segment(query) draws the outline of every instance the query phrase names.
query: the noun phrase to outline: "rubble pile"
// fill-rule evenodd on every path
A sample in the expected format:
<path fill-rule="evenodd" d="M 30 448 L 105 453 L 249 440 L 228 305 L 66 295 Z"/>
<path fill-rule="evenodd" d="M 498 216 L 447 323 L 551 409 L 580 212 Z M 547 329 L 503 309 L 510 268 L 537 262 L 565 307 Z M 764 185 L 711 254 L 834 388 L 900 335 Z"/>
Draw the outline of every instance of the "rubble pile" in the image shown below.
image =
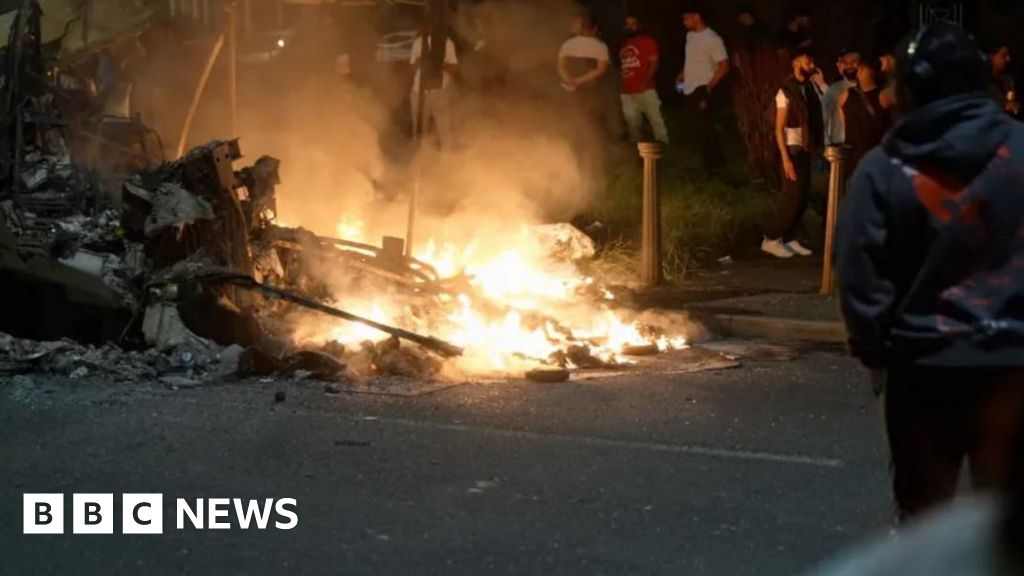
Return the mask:
<path fill-rule="evenodd" d="M 100 376 L 116 380 L 129 381 L 144 378 L 153 378 L 177 369 L 172 358 L 154 350 L 138 351 L 126 351 L 112 344 L 96 347 L 87 346 L 68 339 L 53 341 L 39 341 L 16 338 L 0 332 L 0 374 L 7 376 L 31 373 L 42 373 L 67 376 L 76 379 L 92 376 Z"/>
<path fill-rule="evenodd" d="M 266 156 L 237 172 L 232 164 L 242 157 L 237 141 L 216 141 L 189 151 L 182 159 L 131 176 L 123 182 L 119 210 L 87 200 L 46 213 L 36 209 L 49 192 L 26 193 L 0 203 L 0 249 L 6 256 L 0 265 L 28 286 L 56 285 L 72 306 L 101 307 L 99 315 L 116 325 L 99 339 L 88 321 L 70 332 L 60 325 L 41 337 L 69 337 L 103 344 L 92 349 L 64 338 L 32 345 L 5 335 L 4 370 L 12 372 L 30 368 L 68 374 L 103 373 L 103 365 L 129 367 L 112 371 L 130 377 L 149 377 L 187 369 L 191 378 L 232 345 L 240 351 L 226 355 L 240 375 L 299 374 L 325 379 L 382 375 L 431 376 L 440 371 L 441 360 L 419 346 L 400 346 L 401 337 L 448 356 L 459 351 L 439 340 L 389 326 L 376 326 L 395 337 L 380 343 L 346 348 L 334 342 L 316 346 L 290 340 L 294 321 L 303 321 L 296 305 L 356 322 L 376 323 L 328 306 L 332 296 L 325 279 L 307 266 L 309 253 L 339 262 L 348 274 L 367 276 L 367 282 L 395 283 L 412 292 L 430 288 L 437 275 L 425 264 L 411 266 L 401 252 L 316 236 L 308 231 L 274 225 L 278 160 Z M 38 338 L 43 327 L 34 316 L 20 323 L 11 317 L 1 329 Z M 81 168 L 59 162 L 49 164 L 68 174 Z M 148 352 L 123 352 L 121 348 L 147 348 Z"/>

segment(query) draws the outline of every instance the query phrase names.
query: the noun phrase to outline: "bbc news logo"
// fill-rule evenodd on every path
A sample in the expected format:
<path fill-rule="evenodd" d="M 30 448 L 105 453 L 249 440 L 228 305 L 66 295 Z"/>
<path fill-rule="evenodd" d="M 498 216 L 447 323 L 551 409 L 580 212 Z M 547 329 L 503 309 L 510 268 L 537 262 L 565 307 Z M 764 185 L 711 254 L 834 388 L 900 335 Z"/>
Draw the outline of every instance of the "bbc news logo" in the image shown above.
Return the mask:
<path fill-rule="evenodd" d="M 175 502 L 175 526 L 177 530 L 192 529 L 254 529 L 264 530 L 270 527 L 281 530 L 291 530 L 298 525 L 297 502 L 294 498 L 251 500 L 232 498 L 187 499 L 179 498 Z M 121 534 L 162 534 L 164 529 L 163 514 L 163 493 L 127 493 L 121 495 Z M 114 494 L 76 493 L 72 495 L 72 534 L 114 534 Z M 63 534 L 65 528 L 64 493 L 25 493 L 23 497 L 23 534 Z"/>

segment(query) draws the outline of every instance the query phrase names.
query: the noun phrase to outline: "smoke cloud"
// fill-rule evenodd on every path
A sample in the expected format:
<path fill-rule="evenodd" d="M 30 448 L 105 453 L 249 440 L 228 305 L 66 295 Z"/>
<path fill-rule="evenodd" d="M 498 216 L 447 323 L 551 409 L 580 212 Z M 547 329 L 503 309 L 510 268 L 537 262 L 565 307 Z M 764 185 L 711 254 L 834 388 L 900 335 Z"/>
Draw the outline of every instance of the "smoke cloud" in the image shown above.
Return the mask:
<path fill-rule="evenodd" d="M 463 7 L 453 16 L 452 29 L 460 44 L 458 81 L 452 88 L 453 142 L 440 151 L 428 135 L 421 149 L 414 149 L 407 135 L 409 115 L 407 108 L 412 72 L 406 64 L 375 63 L 376 73 L 360 78 L 362 86 L 324 65 L 323 54 L 276 80 L 288 97 L 262 99 L 245 112 L 240 132 L 244 152 L 275 155 L 282 160 L 282 185 L 279 191 L 280 218 L 284 224 L 304 226 L 316 232 L 378 243 L 382 235 L 405 236 L 407 201 L 414 186 L 420 187 L 416 244 L 428 238 L 463 243 L 501 227 L 568 219 L 584 208 L 599 184 L 605 137 L 560 85 L 556 68 L 557 49 L 567 37 L 570 19 L 577 7 L 569 0 L 524 2 L 490 1 Z M 335 18 L 364 17 L 364 13 L 336 11 Z M 335 22 L 333 28 L 359 29 L 359 23 Z M 315 43 L 321 47 L 331 45 L 327 38 Z M 330 34 L 328 26 L 320 26 L 318 33 Z M 242 99 L 257 100 L 251 93 Z"/>

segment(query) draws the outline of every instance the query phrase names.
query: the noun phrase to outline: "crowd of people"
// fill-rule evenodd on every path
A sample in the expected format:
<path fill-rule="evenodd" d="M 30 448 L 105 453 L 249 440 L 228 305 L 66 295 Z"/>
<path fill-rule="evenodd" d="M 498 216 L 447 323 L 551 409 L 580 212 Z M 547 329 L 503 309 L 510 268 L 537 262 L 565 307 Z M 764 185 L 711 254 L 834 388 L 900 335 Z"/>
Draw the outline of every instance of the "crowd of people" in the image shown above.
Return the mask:
<path fill-rule="evenodd" d="M 778 34 L 771 34 L 750 8 L 740 8 L 737 19 L 741 31 L 732 54 L 721 36 L 708 25 L 706 10 L 693 4 L 681 14 L 686 33 L 684 63 L 674 83 L 691 113 L 685 136 L 697 144 L 706 174 L 720 175 L 726 163 L 715 122 L 716 96 L 731 74 L 749 74 L 751 66 L 743 63 L 759 53 L 771 53 L 784 71 L 775 85 L 764 89 L 774 91 L 774 134 L 782 183 L 777 215 L 766 227 L 761 250 L 775 258 L 807 257 L 813 253 L 796 238 L 807 207 L 814 170 L 827 147 L 843 149 L 845 175 L 852 175 L 867 153 L 880 143 L 899 116 L 895 85 L 896 47 L 878 50 L 872 55 L 853 47 L 836 53 L 834 70 L 819 69 L 809 13 L 796 11 Z M 569 37 L 561 47 L 556 58 L 558 76 L 575 109 L 586 115 L 611 138 L 619 137 L 609 119 L 610 87 L 615 84 L 626 134 L 634 143 L 644 139 L 645 120 L 653 139 L 667 145 L 672 141 L 655 81 L 662 61 L 658 41 L 646 32 L 637 15 L 627 15 L 623 23 L 623 40 L 614 51 L 608 46 L 595 19 L 585 12 L 572 20 Z M 427 91 L 424 104 L 427 108 L 422 120 L 415 113 L 421 99 L 413 93 L 413 122 L 434 122 L 442 145 L 449 139 L 448 71 L 458 63 L 450 38 L 443 59 L 445 71 L 441 82 Z M 1019 107 L 1009 71 L 1010 53 L 1005 43 L 990 46 L 991 95 L 1008 114 L 1019 115 Z M 413 64 L 420 62 L 422 40 L 418 40 L 413 51 Z"/>

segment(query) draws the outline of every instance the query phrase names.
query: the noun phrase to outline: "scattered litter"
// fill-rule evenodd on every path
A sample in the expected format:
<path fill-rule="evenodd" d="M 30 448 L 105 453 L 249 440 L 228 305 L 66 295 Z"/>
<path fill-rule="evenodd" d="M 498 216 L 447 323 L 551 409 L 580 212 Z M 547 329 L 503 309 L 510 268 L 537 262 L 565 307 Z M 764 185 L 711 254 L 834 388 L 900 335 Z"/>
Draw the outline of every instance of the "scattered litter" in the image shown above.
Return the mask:
<path fill-rule="evenodd" d="M 537 369 L 526 372 L 525 377 L 529 380 L 536 382 L 549 383 L 555 383 L 569 381 L 570 374 L 568 370 L 564 369 L 548 369 Z"/>
<path fill-rule="evenodd" d="M 342 440 L 335 440 L 334 443 L 335 446 L 358 447 L 367 447 L 372 446 L 372 442 L 368 441 Z"/>

